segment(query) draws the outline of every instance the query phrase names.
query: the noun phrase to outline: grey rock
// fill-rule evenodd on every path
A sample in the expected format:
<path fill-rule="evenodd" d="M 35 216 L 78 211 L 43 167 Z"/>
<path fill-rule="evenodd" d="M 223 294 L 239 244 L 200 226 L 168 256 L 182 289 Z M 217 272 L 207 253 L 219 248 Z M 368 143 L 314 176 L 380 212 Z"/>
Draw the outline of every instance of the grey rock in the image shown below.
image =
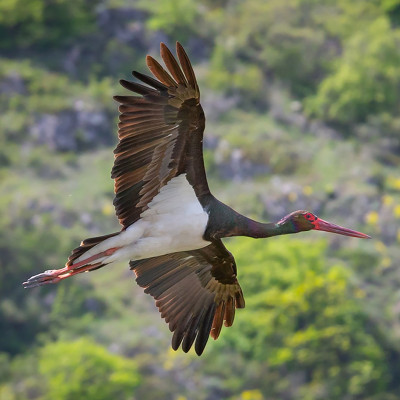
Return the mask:
<path fill-rule="evenodd" d="M 26 94 L 27 92 L 25 84 L 22 78 L 19 74 L 15 72 L 11 72 L 10 74 L 5 77 L 1 82 L 0 80 L 0 93 L 9 94 Z"/>
<path fill-rule="evenodd" d="M 97 111 L 75 110 L 65 110 L 56 114 L 41 114 L 36 116 L 34 121 L 29 130 L 29 134 L 37 144 L 45 145 L 55 151 L 79 151 L 96 148 L 103 145 L 110 145 L 114 139 L 114 133 L 111 124 L 110 118 L 105 112 Z"/>

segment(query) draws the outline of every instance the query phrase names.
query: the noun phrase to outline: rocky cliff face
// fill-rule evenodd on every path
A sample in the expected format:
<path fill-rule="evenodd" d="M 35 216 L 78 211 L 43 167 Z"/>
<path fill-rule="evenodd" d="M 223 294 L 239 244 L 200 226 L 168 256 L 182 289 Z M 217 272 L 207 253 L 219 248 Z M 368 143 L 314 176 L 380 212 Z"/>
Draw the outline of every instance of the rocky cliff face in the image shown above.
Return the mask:
<path fill-rule="evenodd" d="M 45 114 L 37 115 L 34 122 L 29 129 L 29 134 L 33 138 L 35 143 L 48 146 L 51 150 L 58 151 L 82 151 L 106 145 L 111 145 L 114 141 L 114 134 L 110 116 L 105 111 L 90 112 L 82 110 L 71 109 L 55 114 Z"/>

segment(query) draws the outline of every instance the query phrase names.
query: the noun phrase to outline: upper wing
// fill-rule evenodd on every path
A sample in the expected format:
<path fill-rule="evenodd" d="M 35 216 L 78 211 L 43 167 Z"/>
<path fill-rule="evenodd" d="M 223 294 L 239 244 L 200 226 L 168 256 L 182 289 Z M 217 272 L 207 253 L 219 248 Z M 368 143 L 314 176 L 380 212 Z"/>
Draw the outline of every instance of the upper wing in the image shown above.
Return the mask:
<path fill-rule="evenodd" d="M 146 61 L 150 70 L 156 79 L 134 71 L 133 75 L 149 86 L 123 80 L 120 81 L 121 85 L 142 96 L 114 96 L 116 100 L 122 104 L 119 108 L 121 113 L 118 133 L 119 142 L 115 150 L 115 161 L 112 170 L 112 177 L 115 181 L 115 194 L 114 205 L 120 222 L 125 228 L 139 219 L 141 213 L 147 209 L 147 205 L 169 180 L 182 173 L 186 173 L 189 181 L 194 188 L 197 196 L 209 193 L 204 168 L 202 149 L 202 141 L 205 122 L 204 114 L 200 104 L 200 95 L 196 79 L 188 57 L 181 45 L 177 42 L 176 49 L 181 67 L 167 47 L 161 42 L 161 55 L 167 68 L 168 72 L 152 57 L 147 56 Z"/>
<path fill-rule="evenodd" d="M 197 354 L 201 356 L 210 334 L 216 340 L 220 333 L 223 321 L 225 321 L 225 326 L 232 326 L 236 308 L 244 308 L 244 300 L 242 291 L 236 277 L 236 265 L 232 254 L 226 249 L 221 240 L 217 240 L 208 246 L 201 249 L 170 254 L 137 261 L 131 261 L 130 265 L 137 277 L 136 281 L 149 294 L 155 299 L 162 317 L 166 320 L 173 335 L 172 346 L 175 351 L 182 344 L 183 351 L 188 352 L 196 338 L 195 350 Z"/>

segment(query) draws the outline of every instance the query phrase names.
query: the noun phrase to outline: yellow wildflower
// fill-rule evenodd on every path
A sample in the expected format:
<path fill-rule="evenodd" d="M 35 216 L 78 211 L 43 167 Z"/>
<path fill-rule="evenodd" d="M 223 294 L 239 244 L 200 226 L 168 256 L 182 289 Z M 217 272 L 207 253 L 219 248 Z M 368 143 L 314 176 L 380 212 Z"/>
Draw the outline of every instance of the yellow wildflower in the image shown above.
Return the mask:
<path fill-rule="evenodd" d="M 393 204 L 394 200 L 392 196 L 388 195 L 384 195 L 382 198 L 383 205 L 385 206 L 389 206 Z"/>
<path fill-rule="evenodd" d="M 385 253 L 387 249 L 384 243 L 380 241 L 378 241 L 375 243 L 375 247 L 377 251 L 381 253 Z"/>
<path fill-rule="evenodd" d="M 366 292 L 363 290 L 358 288 L 357 290 L 356 288 L 354 295 L 355 293 L 355 297 L 360 298 L 360 299 L 365 297 L 366 296 Z"/>
<path fill-rule="evenodd" d="M 381 265 L 383 268 L 387 268 L 391 266 L 392 265 L 392 261 L 391 258 L 386 256 L 387 257 L 384 257 L 381 261 Z"/>
<path fill-rule="evenodd" d="M 111 203 L 106 203 L 102 208 L 102 214 L 108 216 L 113 214 L 114 212 L 114 208 Z"/>
<path fill-rule="evenodd" d="M 365 216 L 365 220 L 367 224 L 372 225 L 377 225 L 379 220 L 379 214 L 375 211 L 371 211 Z"/>
<path fill-rule="evenodd" d="M 308 186 L 304 186 L 302 191 L 305 196 L 311 196 L 313 192 L 313 190 L 311 186 L 307 185 Z"/>
<path fill-rule="evenodd" d="M 387 181 L 388 186 L 394 189 L 400 190 L 400 178 L 390 177 L 389 177 Z"/>
<path fill-rule="evenodd" d="M 259 390 L 255 389 L 256 390 L 247 390 L 242 392 L 241 395 L 241 399 L 244 400 L 263 400 L 263 396 L 261 392 Z"/>

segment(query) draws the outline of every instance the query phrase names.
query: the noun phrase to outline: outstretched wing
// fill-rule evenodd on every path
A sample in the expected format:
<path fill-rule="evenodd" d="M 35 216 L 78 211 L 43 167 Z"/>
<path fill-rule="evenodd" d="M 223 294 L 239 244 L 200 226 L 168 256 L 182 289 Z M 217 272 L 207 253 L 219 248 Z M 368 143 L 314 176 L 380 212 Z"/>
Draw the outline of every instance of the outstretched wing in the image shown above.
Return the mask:
<path fill-rule="evenodd" d="M 176 49 L 180 65 L 166 46 L 161 42 L 161 55 L 168 72 L 153 57 L 147 56 L 146 61 L 149 68 L 156 79 L 134 71 L 133 75 L 147 85 L 121 80 L 122 86 L 141 96 L 117 96 L 113 97 L 120 103 L 119 142 L 115 150 L 115 161 L 112 170 L 112 177 L 115 181 L 115 195 L 114 204 L 120 223 L 126 228 L 139 219 L 141 213 L 148 208 L 148 204 L 166 183 L 175 176 L 185 173 L 197 196 L 209 193 L 204 168 L 202 149 L 202 141 L 205 122 L 205 118 L 200 102 L 200 95 L 196 79 L 189 59 L 182 46 L 177 42 Z"/>
<path fill-rule="evenodd" d="M 161 313 L 161 317 L 169 324 L 169 329 L 173 332 L 172 345 L 173 349 L 177 350 L 181 344 L 183 351 L 188 352 L 196 338 L 195 349 L 197 354 L 201 356 L 210 334 L 216 340 L 220 333 L 224 321 L 226 326 L 232 326 L 236 308 L 244 308 L 244 300 L 242 291 L 236 277 L 236 266 L 234 258 L 230 252 L 226 249 L 221 240 L 217 240 L 208 246 L 197 250 L 181 252 L 130 262 L 131 269 L 135 271 L 137 283 L 156 300 L 156 305 Z"/>

